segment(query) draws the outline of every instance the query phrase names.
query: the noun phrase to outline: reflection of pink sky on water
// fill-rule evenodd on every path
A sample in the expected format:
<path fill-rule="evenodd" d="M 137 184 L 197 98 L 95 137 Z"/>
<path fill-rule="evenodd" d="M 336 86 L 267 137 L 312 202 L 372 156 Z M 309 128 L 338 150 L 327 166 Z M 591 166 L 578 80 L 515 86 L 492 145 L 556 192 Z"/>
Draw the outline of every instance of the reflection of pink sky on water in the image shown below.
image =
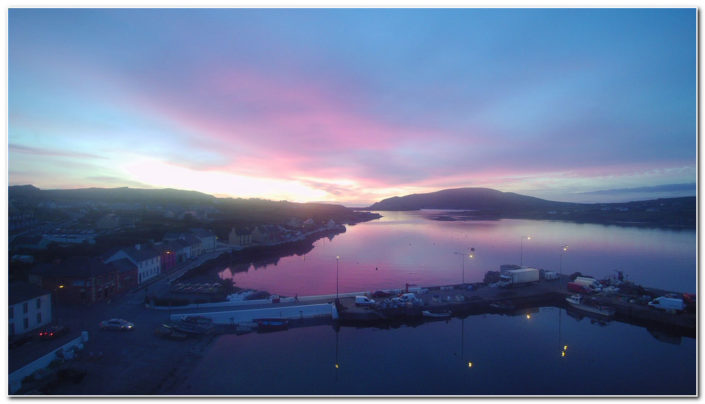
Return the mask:
<path fill-rule="evenodd" d="M 383 288 L 403 288 L 406 282 L 422 285 L 460 283 L 462 278 L 462 257 L 454 252 L 466 252 L 473 246 L 477 251 L 474 259 L 465 258 L 465 282 L 481 281 L 488 270 L 498 270 L 500 264 L 519 263 L 521 235 L 532 235 L 531 240 L 525 240 L 523 247 L 523 264 L 559 271 L 561 245 L 569 244 L 569 251 L 563 256 L 562 269 L 566 274 L 578 271 L 600 277 L 608 276 L 620 267 L 631 279 L 644 285 L 684 291 L 695 291 L 695 269 L 696 249 L 694 231 L 678 231 L 542 221 L 516 220 L 461 222 L 444 222 L 425 219 L 416 212 L 381 212 L 385 217 L 379 220 L 347 227 L 347 232 L 334 237 L 332 241 L 326 238 L 317 241 L 313 250 L 305 256 L 282 257 L 277 263 L 258 268 L 251 266 L 244 272 L 231 273 L 230 267 L 219 274 L 224 278 L 233 278 L 238 287 L 258 289 L 289 296 L 336 293 L 336 256 L 340 256 L 339 269 L 339 287 L 341 292 L 368 291 Z"/>

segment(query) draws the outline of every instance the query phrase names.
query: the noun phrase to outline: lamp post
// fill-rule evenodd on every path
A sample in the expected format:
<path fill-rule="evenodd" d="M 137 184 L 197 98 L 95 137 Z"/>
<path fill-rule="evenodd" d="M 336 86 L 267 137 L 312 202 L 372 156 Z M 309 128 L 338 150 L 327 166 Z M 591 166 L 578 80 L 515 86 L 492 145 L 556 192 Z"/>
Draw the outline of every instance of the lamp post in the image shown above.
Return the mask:
<path fill-rule="evenodd" d="M 465 266 L 464 264 L 466 255 L 470 259 L 474 258 L 474 254 L 475 250 L 472 246 L 469 253 L 454 252 L 455 255 L 461 255 L 462 259 L 462 282 L 463 286 L 465 283 L 464 278 L 464 274 Z"/>
<path fill-rule="evenodd" d="M 336 256 L 336 302 L 340 301 L 339 300 L 339 264 L 340 256 Z"/>
<path fill-rule="evenodd" d="M 523 243 L 524 239 L 529 240 L 531 240 L 531 236 L 529 235 L 525 236 L 521 236 L 520 246 L 521 244 L 520 253 L 520 266 L 523 266 Z"/>
<path fill-rule="evenodd" d="M 564 254 L 565 253 L 566 253 L 568 249 L 568 245 L 563 245 L 561 248 L 560 258 L 559 263 L 559 272 L 562 276 L 562 258 Z"/>

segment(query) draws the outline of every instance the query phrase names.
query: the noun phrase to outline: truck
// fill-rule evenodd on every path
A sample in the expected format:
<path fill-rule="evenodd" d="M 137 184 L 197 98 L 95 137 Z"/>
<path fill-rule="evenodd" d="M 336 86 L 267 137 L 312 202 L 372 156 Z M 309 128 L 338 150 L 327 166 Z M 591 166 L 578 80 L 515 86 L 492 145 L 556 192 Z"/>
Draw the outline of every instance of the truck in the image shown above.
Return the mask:
<path fill-rule="evenodd" d="M 555 280 L 559 279 L 559 274 L 553 271 L 547 271 L 545 272 L 544 273 L 544 279 L 547 280 Z"/>
<path fill-rule="evenodd" d="M 601 286 L 600 282 L 593 278 L 587 277 L 585 277 L 577 276 L 573 282 L 576 283 L 583 285 L 589 288 L 594 291 L 600 291 L 602 288 L 602 284 Z"/>
<path fill-rule="evenodd" d="M 567 285 L 567 289 L 573 292 L 579 293 L 582 294 L 589 294 L 593 292 L 593 289 L 580 283 L 572 282 L 568 282 Z"/>
<path fill-rule="evenodd" d="M 681 311 L 685 309 L 685 305 L 682 299 L 678 298 L 673 298 L 662 296 L 654 299 L 647 304 L 651 307 L 668 311 Z"/>
<path fill-rule="evenodd" d="M 522 268 L 518 269 L 502 270 L 498 284 L 501 287 L 513 287 L 527 285 L 539 281 L 539 273 L 538 269 L 532 268 Z"/>

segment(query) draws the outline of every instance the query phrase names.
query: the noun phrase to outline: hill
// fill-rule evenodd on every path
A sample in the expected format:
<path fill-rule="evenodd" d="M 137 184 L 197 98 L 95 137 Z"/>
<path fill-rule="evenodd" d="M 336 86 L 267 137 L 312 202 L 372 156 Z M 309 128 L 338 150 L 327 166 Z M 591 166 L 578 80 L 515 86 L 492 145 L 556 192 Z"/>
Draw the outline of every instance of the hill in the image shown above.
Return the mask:
<path fill-rule="evenodd" d="M 437 220 L 461 220 L 515 218 L 561 220 L 590 223 L 657 226 L 662 227 L 679 227 L 694 228 L 696 223 L 696 197 L 667 198 L 621 203 L 574 203 L 551 201 L 519 194 L 484 188 L 458 188 L 423 194 L 414 194 L 401 197 L 392 197 L 373 204 L 367 209 L 378 211 L 398 211 L 428 209 L 443 209 L 462 210 L 466 212 L 457 212 L 434 217 Z"/>
<path fill-rule="evenodd" d="M 376 203 L 370 206 L 369 210 L 402 210 L 435 209 L 491 210 L 499 213 L 517 211 L 555 209 L 573 207 L 580 204 L 550 201 L 528 196 L 485 188 L 459 188 L 443 190 L 431 193 L 416 194 L 400 197 L 392 197 Z"/>

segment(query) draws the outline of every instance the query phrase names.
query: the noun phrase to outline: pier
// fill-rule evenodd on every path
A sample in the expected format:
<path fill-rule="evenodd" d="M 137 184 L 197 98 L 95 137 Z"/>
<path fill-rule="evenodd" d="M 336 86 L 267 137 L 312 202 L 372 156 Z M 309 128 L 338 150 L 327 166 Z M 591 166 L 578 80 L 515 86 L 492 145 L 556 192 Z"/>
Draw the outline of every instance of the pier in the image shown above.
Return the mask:
<path fill-rule="evenodd" d="M 392 295 L 399 295 L 409 292 L 414 294 L 416 300 L 392 307 L 385 307 L 379 304 L 385 298 L 378 298 L 375 305 L 356 305 L 355 296 L 366 296 L 374 298 L 372 292 L 344 293 L 337 300 L 335 295 L 298 297 L 298 299 L 284 298 L 277 303 L 266 300 L 208 309 L 203 308 L 172 314 L 170 319 L 178 320 L 188 315 L 196 315 L 211 318 L 215 324 L 235 326 L 239 323 L 247 323 L 259 318 L 276 318 L 296 320 L 317 319 L 316 325 L 323 319 L 343 325 L 366 326 L 383 326 L 388 323 L 399 322 L 416 322 L 435 319 L 422 316 L 422 312 L 445 313 L 454 316 L 491 313 L 500 314 L 522 314 L 538 307 L 555 307 L 574 310 L 566 304 L 565 298 L 573 294 L 566 286 L 570 279 L 567 275 L 561 275 L 558 279 L 550 280 L 543 279 L 529 285 L 511 288 L 494 287 L 479 283 L 396 289 Z M 615 308 L 615 316 L 610 319 L 645 327 L 661 329 L 679 335 L 694 337 L 696 328 L 696 313 L 688 311 L 677 313 L 664 311 L 652 308 L 639 296 L 617 292 L 609 293 L 602 292 L 592 296 L 598 303 Z M 643 288 L 652 297 L 666 295 L 667 291 Z"/>

